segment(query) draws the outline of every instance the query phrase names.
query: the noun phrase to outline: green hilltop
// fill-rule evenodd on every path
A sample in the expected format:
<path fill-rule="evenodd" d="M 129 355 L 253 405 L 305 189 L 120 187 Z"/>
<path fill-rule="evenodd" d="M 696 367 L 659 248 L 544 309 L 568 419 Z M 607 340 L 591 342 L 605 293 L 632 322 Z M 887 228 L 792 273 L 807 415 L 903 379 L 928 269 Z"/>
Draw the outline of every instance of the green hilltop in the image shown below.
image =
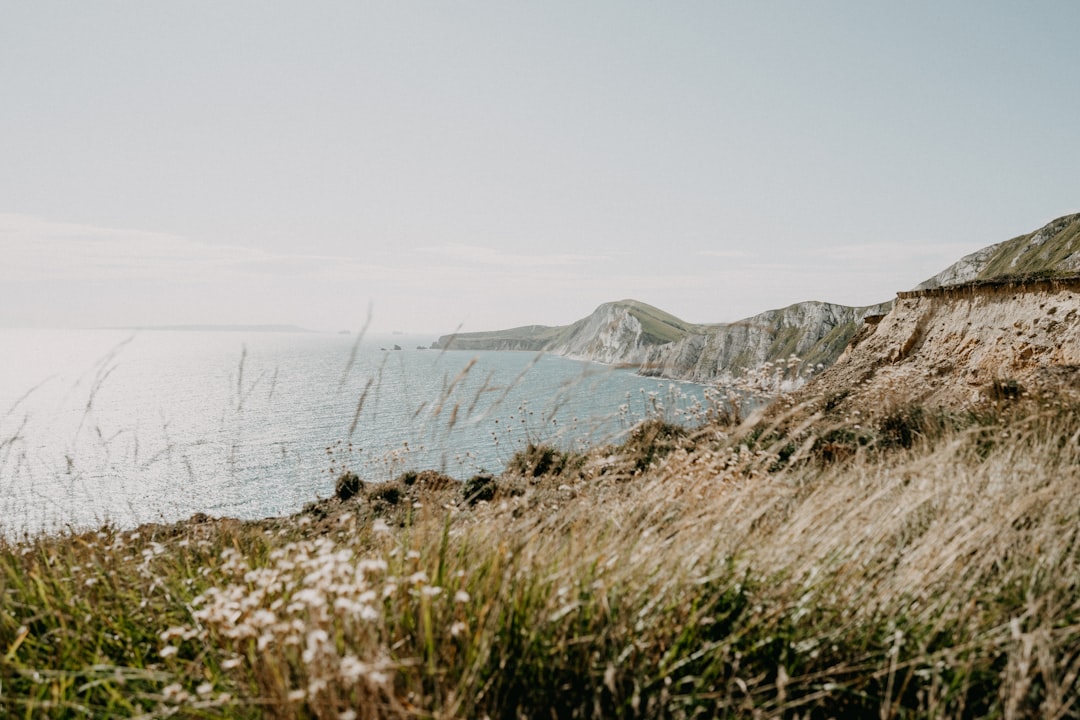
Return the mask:
<path fill-rule="evenodd" d="M 501 330 L 450 334 L 440 337 L 433 346 L 440 349 L 471 350 L 508 350 L 547 351 L 568 343 L 583 327 L 589 320 L 592 315 L 569 325 L 559 326 L 530 325 Z M 609 312 L 615 313 L 624 312 L 638 320 L 642 328 L 642 343 L 648 345 L 661 345 L 677 341 L 694 334 L 700 334 L 707 326 L 689 323 L 646 303 L 631 299 L 602 304 L 594 313 Z"/>
<path fill-rule="evenodd" d="M 999 244 L 996 250 L 979 273 L 977 279 L 984 280 L 1012 275 L 1029 276 L 1044 276 L 1061 274 L 1080 270 L 1080 213 L 1059 218 L 1038 231 L 1017 237 Z"/>

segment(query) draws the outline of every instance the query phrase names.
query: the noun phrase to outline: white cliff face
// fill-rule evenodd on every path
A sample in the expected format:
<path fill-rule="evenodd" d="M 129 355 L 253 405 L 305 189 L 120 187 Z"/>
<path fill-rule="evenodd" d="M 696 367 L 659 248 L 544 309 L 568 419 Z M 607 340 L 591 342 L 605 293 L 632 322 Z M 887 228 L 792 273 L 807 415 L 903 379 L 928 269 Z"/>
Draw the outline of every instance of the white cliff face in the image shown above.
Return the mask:
<path fill-rule="evenodd" d="M 924 290 L 1011 275 L 1056 274 L 1068 274 L 1080 271 L 1080 213 L 1058 218 L 1032 233 L 989 246 L 964 257 L 940 273 L 918 285 L 915 290 Z"/>
<path fill-rule="evenodd" d="M 963 257 L 958 261 L 941 272 L 916 286 L 915 291 L 971 282 L 977 278 L 1004 243 L 998 243 L 984 248 Z"/>
<path fill-rule="evenodd" d="M 892 311 L 875 326 L 868 326 L 835 365 L 808 388 L 823 394 L 845 393 L 852 402 L 887 404 L 914 402 L 960 405 L 989 397 L 1003 381 L 1033 390 L 1064 374 L 1074 379 L 1060 386 L 1080 391 L 1075 380 L 1080 364 L 1080 279 L 988 285 L 901 293 Z"/>
<path fill-rule="evenodd" d="M 549 352 L 573 358 L 611 364 L 641 364 L 648 350 L 641 323 L 626 306 L 616 303 L 607 303 L 601 306 L 588 317 L 570 326 L 564 337 L 548 348 Z"/>
<path fill-rule="evenodd" d="M 803 302 L 781 309 L 771 310 L 735 323 L 713 327 L 706 333 L 649 349 L 641 373 L 704 383 L 731 380 L 744 373 L 754 371 L 768 363 L 785 362 L 793 355 L 800 359 L 804 366 L 831 365 L 842 352 L 865 316 L 882 310 L 883 306 L 857 308 L 820 302 Z"/>
<path fill-rule="evenodd" d="M 905 323 L 922 327 L 923 320 L 913 320 L 911 303 L 918 297 L 917 305 L 937 302 L 962 285 L 975 283 L 984 305 L 995 291 L 977 283 L 994 278 L 1016 288 L 1015 277 L 1060 277 L 1080 270 L 1080 214 L 1059 218 L 1031 234 L 986 247 L 967 256 L 919 286 L 914 294 L 900 293 L 904 312 L 892 311 L 877 329 L 862 326 L 863 318 L 886 314 L 892 304 L 858 308 L 820 302 L 806 302 L 768 311 L 735 323 L 707 326 L 691 325 L 647 305 L 631 300 L 604 304 L 589 316 L 569 326 L 551 327 L 530 326 L 503 331 L 441 337 L 437 345 L 445 349 L 491 349 L 540 351 L 597 362 L 638 367 L 641 374 L 702 383 L 731 382 L 769 366 L 797 357 L 802 365 L 801 377 L 833 365 L 853 338 L 862 341 L 870 335 L 870 349 L 878 342 L 904 332 Z M 985 317 L 968 302 L 968 322 L 976 327 L 1001 321 L 1015 307 Z M 984 365 L 1000 367 L 1001 358 L 993 354 Z M 922 330 L 907 333 L 913 343 L 921 342 Z M 1010 341 L 1003 335 L 993 339 L 991 344 L 1006 346 Z M 973 342 L 980 347 L 991 341 L 980 334 Z M 969 329 L 959 334 L 969 339 L 978 334 Z M 1033 293 L 1026 288 L 1015 292 L 1026 297 Z"/>

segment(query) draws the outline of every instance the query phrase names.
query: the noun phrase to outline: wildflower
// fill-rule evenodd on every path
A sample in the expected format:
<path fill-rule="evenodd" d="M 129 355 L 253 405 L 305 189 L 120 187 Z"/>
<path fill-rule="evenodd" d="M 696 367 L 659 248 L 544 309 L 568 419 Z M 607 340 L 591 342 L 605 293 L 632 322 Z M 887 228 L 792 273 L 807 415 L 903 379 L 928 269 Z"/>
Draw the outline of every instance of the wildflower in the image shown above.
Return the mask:
<path fill-rule="evenodd" d="M 171 627 L 159 634 L 159 637 L 164 643 L 174 638 L 181 637 L 185 634 L 186 629 L 183 627 L 175 626 Z"/>
<path fill-rule="evenodd" d="M 450 628 L 450 632 L 451 636 L 457 638 L 462 634 L 467 631 L 467 624 L 461 621 L 457 621 L 452 624 Z"/>
<path fill-rule="evenodd" d="M 355 655 L 349 654 L 342 658 L 340 665 L 340 671 L 342 678 L 348 681 L 355 681 L 362 677 L 366 676 L 370 670 L 369 666 L 358 659 Z"/>
<path fill-rule="evenodd" d="M 210 682 L 205 682 L 196 687 L 196 694 L 201 697 L 208 696 L 213 690 L 213 686 Z"/>
<path fill-rule="evenodd" d="M 168 645 L 161 649 L 160 653 L 160 657 L 164 659 L 172 656 L 178 654 L 178 647 L 174 645 Z"/>
<path fill-rule="evenodd" d="M 315 659 L 323 650 L 329 640 L 329 634 L 324 630 L 320 628 L 310 632 L 307 636 L 307 646 L 302 654 L 302 659 L 305 664 L 311 664 Z"/>
<path fill-rule="evenodd" d="M 464 590 L 458 590 L 454 596 L 454 602 L 461 604 L 468 603 L 471 598 L 468 592 Z"/>

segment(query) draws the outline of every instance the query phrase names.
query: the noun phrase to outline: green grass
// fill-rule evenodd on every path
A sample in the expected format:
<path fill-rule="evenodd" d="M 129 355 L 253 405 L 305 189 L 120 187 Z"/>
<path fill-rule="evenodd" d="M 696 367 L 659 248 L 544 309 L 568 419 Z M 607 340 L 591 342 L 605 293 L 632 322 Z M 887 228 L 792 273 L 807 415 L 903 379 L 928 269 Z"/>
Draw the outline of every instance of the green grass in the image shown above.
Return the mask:
<path fill-rule="evenodd" d="M 566 341 L 576 328 L 585 323 L 590 318 L 585 318 L 571 325 L 550 327 L 535 325 L 496 331 L 461 333 L 440 338 L 439 346 L 445 349 L 470 350 L 498 348 L 534 351 L 544 351 Z M 691 334 L 703 332 L 705 327 L 689 323 L 647 304 L 633 300 L 623 300 L 613 304 L 625 309 L 641 323 L 643 340 L 647 344 L 661 345 L 679 340 Z"/>
<path fill-rule="evenodd" d="M 647 304 L 632 300 L 623 300 L 616 304 L 627 306 L 631 314 L 641 323 L 643 335 L 646 341 L 651 344 L 664 344 L 680 340 L 689 335 L 703 332 L 703 326 L 688 323 L 672 315 Z"/>
<path fill-rule="evenodd" d="M 1075 272 L 1075 268 L 1062 270 L 1062 262 L 1072 254 L 1080 252 L 1080 218 L 1074 218 L 1071 223 L 1061 222 L 1059 227 L 1054 228 L 1054 234 L 1042 245 L 1035 248 L 1027 249 L 1031 235 L 1024 235 L 1002 243 L 979 275 L 979 280 L 987 280 L 1005 276 L 1044 276 L 1062 272 Z"/>
<path fill-rule="evenodd" d="M 226 520 L 54 535 L 0 543 L 0 717 L 561 717 L 1077 717 L 1080 642 L 1080 409 L 1027 398 L 969 415 L 897 407 L 858 417 L 820 419 L 801 409 L 739 425 L 709 425 L 692 437 L 653 421 L 624 443 L 577 456 L 534 445 L 512 460 L 488 501 L 469 504 L 458 485 L 403 475 L 394 504 L 363 485 L 349 501 L 327 500 L 292 518 L 243 523 Z M 859 437 L 842 457 L 824 459 L 813 448 L 829 432 L 835 441 Z"/>

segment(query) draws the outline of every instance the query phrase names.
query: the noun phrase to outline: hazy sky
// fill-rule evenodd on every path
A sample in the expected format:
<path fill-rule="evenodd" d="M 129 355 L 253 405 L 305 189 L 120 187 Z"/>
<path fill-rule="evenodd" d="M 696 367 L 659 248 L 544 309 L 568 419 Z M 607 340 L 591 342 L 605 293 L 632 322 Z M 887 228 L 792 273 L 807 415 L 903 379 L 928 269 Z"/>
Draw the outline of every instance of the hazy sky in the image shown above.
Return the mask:
<path fill-rule="evenodd" d="M 375 329 L 443 332 L 571 322 L 606 300 L 634 297 L 694 322 L 726 321 L 807 299 L 870 305 L 914 285 L 972 250 L 1037 228 L 1054 217 L 1080 209 L 1080 3 L 1072 2 L 519 2 L 38 2 L 4 2 L 0 42 L 0 326 L 86 326 L 197 323 L 293 323 L 319 329 L 359 328 L 372 307 Z"/>

